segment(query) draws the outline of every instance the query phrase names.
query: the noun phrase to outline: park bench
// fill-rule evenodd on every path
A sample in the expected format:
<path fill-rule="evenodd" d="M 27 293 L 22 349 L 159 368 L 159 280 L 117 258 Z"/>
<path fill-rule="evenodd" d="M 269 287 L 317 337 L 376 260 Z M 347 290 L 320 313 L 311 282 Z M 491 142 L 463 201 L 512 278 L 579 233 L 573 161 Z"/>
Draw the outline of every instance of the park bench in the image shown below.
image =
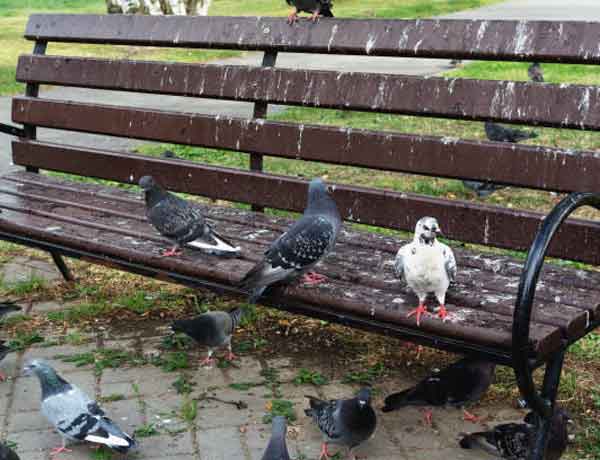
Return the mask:
<path fill-rule="evenodd" d="M 544 263 L 545 255 L 597 266 L 600 262 L 600 223 L 566 217 L 580 205 L 600 206 L 600 155 L 593 152 L 576 152 L 552 148 L 266 120 L 268 104 L 328 108 L 589 130 L 600 130 L 600 87 L 274 68 L 278 52 L 295 52 L 427 58 L 527 61 L 600 64 L 600 23 L 457 20 L 360 20 L 326 19 L 289 26 L 283 18 L 32 15 L 24 36 L 36 43 L 32 54 L 19 57 L 16 79 L 27 84 L 25 95 L 13 98 L 12 120 L 24 127 L 3 125 L 2 130 L 18 137 L 13 143 L 13 163 L 26 169 L 0 176 L 0 238 L 49 251 L 66 279 L 72 279 L 62 257 L 72 257 L 168 281 L 238 296 L 243 294 L 235 285 L 291 220 L 262 212 L 267 208 L 301 212 L 306 202 L 307 180 L 263 172 L 263 155 L 302 161 L 322 162 L 391 172 L 483 181 L 569 194 L 545 219 L 542 213 L 394 191 L 336 184 L 333 194 L 345 221 L 410 232 L 420 216 L 436 216 L 447 238 L 466 243 L 529 252 L 528 261 L 457 246 L 458 277 L 447 298 L 452 320 L 427 319 L 417 328 L 414 318 L 405 317 L 417 300 L 394 278 L 392 261 L 403 240 L 385 234 L 359 230 L 347 223 L 332 254 L 318 267 L 329 279 L 318 286 L 295 285 L 273 289 L 261 301 L 266 305 L 455 352 L 482 357 L 514 368 L 522 394 L 543 423 L 530 458 L 541 459 L 547 437 L 548 420 L 555 400 L 565 350 L 600 324 L 600 272 Z M 250 205 L 253 209 L 205 201 L 205 212 L 220 231 L 244 249 L 240 258 L 220 258 L 189 249 L 177 258 L 160 257 L 167 244 L 146 222 L 140 194 L 112 186 L 74 180 L 64 175 L 41 174 L 42 169 L 135 185 L 142 175 L 152 174 L 168 190 Z M 47 142 L 36 138 L 37 127 L 215 148 L 248 153 L 249 169 L 224 168 L 196 162 Z M 155 110 L 129 106 L 99 104 L 37 97 L 40 84 L 253 102 L 252 118 Z M 263 67 L 122 60 L 46 55 L 47 42 L 264 51 Z M 540 392 L 533 386 L 532 370 L 546 364 L 546 377 Z"/>

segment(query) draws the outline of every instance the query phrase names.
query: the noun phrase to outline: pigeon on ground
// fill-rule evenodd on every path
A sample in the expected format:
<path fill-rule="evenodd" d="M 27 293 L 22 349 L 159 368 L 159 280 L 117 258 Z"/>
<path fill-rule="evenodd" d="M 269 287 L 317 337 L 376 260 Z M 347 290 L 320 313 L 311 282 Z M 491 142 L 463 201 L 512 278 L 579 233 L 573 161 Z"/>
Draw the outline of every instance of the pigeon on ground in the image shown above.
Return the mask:
<path fill-rule="evenodd" d="M 288 23 L 292 24 L 297 21 L 299 12 L 306 12 L 311 14 L 311 18 L 314 22 L 320 17 L 334 17 L 331 9 L 333 5 L 331 0 L 286 0 L 287 4 L 293 7 L 292 11 L 288 16 Z"/>
<path fill-rule="evenodd" d="M 262 295 L 266 288 L 275 283 L 285 281 L 290 281 L 301 276 L 307 272 L 332 250 L 341 227 L 341 218 L 335 202 L 329 194 L 326 185 L 320 178 L 311 181 L 308 193 L 308 203 L 303 216 L 290 227 L 286 232 L 273 242 L 260 262 L 251 269 L 239 283 L 241 288 L 250 291 L 250 303 L 254 303 Z M 307 273 L 304 281 L 314 285 L 323 280 L 324 276 Z"/>
<path fill-rule="evenodd" d="M 20 460 L 19 456 L 9 447 L 5 444 L 4 443 L 0 443 L 0 460 Z"/>
<path fill-rule="evenodd" d="M 517 143 L 523 140 L 539 137 L 537 133 L 533 131 L 527 131 L 510 128 L 490 122 L 485 122 L 485 130 L 488 140 L 493 141 L 500 142 Z M 496 184 L 491 182 L 483 182 L 471 180 L 463 180 L 463 185 L 477 194 L 480 199 L 488 196 L 500 189 L 505 188 L 505 186 Z"/>
<path fill-rule="evenodd" d="M 465 449 L 479 448 L 491 454 L 510 460 L 524 460 L 529 458 L 529 450 L 537 430 L 537 416 L 531 411 L 525 418 L 523 423 L 508 423 L 499 425 L 488 431 L 465 435 L 460 441 L 460 446 Z M 561 407 L 556 407 L 553 417 L 549 435 L 547 449 L 543 460 L 559 460 L 566 449 L 569 441 L 569 436 L 567 426 L 571 421 L 567 413 Z"/>
<path fill-rule="evenodd" d="M 443 406 L 448 405 L 456 407 L 461 407 L 468 403 L 478 401 L 492 384 L 495 372 L 495 363 L 468 358 L 464 358 L 446 368 L 427 377 L 415 386 L 401 392 L 392 394 L 386 397 L 382 412 L 388 412 L 408 406 Z M 464 410 L 465 420 L 477 421 L 477 417 Z M 427 424 L 431 425 L 431 411 L 427 410 L 425 417 Z"/>
<path fill-rule="evenodd" d="M 217 255 L 239 255 L 240 247 L 235 247 L 215 232 L 206 221 L 199 207 L 162 189 L 151 176 L 144 176 L 139 180 L 139 185 L 144 191 L 147 218 L 160 234 L 176 242 L 176 246 L 162 254 L 165 256 L 179 255 L 181 246 L 186 245 Z"/>
<path fill-rule="evenodd" d="M 417 326 L 420 326 L 421 316 L 429 314 L 425 305 L 425 301 L 429 293 L 434 293 L 439 305 L 438 315 L 443 321 L 447 316 L 445 305 L 445 296 L 450 283 L 454 281 L 457 269 L 454 255 L 451 248 L 437 240 L 437 235 L 442 233 L 436 219 L 432 217 L 423 217 L 417 222 L 412 242 L 401 247 L 396 255 L 395 264 L 395 271 L 398 277 L 403 280 L 419 299 L 419 304 L 417 308 L 408 313 L 407 317 L 416 315 Z"/>
<path fill-rule="evenodd" d="M 228 354 L 227 359 L 232 360 L 236 358 L 232 352 L 231 341 L 232 335 L 242 319 L 243 313 L 243 308 L 237 308 L 229 312 L 219 311 L 213 311 L 205 313 L 195 318 L 184 320 L 177 320 L 172 323 L 171 327 L 174 332 L 181 332 L 192 338 L 201 345 L 209 348 L 207 357 L 201 363 L 201 365 L 211 365 L 213 361 L 212 355 L 214 349 L 227 344 L 228 350 Z"/>
<path fill-rule="evenodd" d="M 26 373 L 35 373 L 41 384 L 42 397 L 41 410 L 43 414 L 54 426 L 63 438 L 62 446 L 53 450 L 51 456 L 70 451 L 66 447 L 67 441 L 81 442 L 86 441 L 106 446 L 120 453 L 125 453 L 136 446 L 136 442 L 108 418 L 95 401 L 91 399 L 77 387 L 69 383 L 57 374 L 55 370 L 42 360 L 33 360 L 23 368 Z"/>
<path fill-rule="evenodd" d="M 528 75 L 532 82 L 544 82 L 544 80 L 543 71 L 539 62 L 533 62 L 528 69 Z"/>
<path fill-rule="evenodd" d="M 0 303 L 0 317 L 2 317 L 9 313 L 14 312 L 21 311 L 23 308 L 12 302 L 9 301 Z M 0 362 L 4 359 L 11 350 L 7 345 L 6 347 L 6 342 L 0 339 Z M 6 381 L 6 376 L 0 371 L 0 381 Z"/>
<path fill-rule="evenodd" d="M 353 449 L 371 437 L 375 431 L 377 421 L 375 412 L 371 406 L 371 388 L 362 388 L 355 397 L 350 399 L 325 401 L 311 396 L 305 396 L 309 399 L 310 409 L 305 409 L 305 414 L 313 419 L 324 436 L 324 440 L 319 460 L 331 458 L 328 449 L 328 443 L 338 444 L 348 448 L 350 455 L 355 458 L 352 454 Z"/>
<path fill-rule="evenodd" d="M 275 416 L 272 421 L 272 435 L 267 447 L 263 455 L 262 460 L 291 460 L 287 448 L 286 441 L 287 425 L 285 416 Z"/>

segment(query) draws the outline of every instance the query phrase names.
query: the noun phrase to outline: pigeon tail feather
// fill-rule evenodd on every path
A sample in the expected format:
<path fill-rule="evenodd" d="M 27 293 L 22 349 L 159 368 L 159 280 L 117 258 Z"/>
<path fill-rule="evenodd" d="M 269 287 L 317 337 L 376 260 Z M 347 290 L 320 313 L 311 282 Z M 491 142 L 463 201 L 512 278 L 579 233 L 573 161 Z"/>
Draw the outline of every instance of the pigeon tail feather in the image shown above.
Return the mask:
<path fill-rule="evenodd" d="M 5 315 L 11 312 L 21 311 L 22 307 L 13 302 L 7 301 L 5 302 L 1 302 L 0 305 L 0 317 Z"/>
<path fill-rule="evenodd" d="M 324 17 L 334 17 L 334 16 L 329 6 L 327 5 L 323 5 L 325 6 L 322 6 L 320 11 L 320 15 Z"/>
<path fill-rule="evenodd" d="M 423 398 L 419 394 L 418 388 L 409 388 L 409 389 L 396 393 L 390 395 L 385 398 L 384 405 L 382 409 L 383 412 L 388 412 L 399 409 L 406 406 L 413 405 L 428 405 L 429 403 Z"/>
<path fill-rule="evenodd" d="M 196 240 L 186 243 L 186 245 L 217 255 L 238 255 L 241 251 L 240 246 L 235 246 L 224 238 L 222 237 L 213 230 L 211 230 L 205 239 L 213 240 L 208 243 L 200 240 Z"/>

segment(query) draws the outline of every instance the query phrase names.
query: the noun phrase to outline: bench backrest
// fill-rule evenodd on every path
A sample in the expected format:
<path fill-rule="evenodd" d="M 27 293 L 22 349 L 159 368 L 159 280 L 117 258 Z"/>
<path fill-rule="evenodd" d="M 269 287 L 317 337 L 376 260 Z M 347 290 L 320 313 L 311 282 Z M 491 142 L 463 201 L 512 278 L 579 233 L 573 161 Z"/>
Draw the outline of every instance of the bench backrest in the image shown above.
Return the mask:
<path fill-rule="evenodd" d="M 517 82 L 273 68 L 277 51 L 384 56 L 554 62 L 600 64 L 600 23 L 460 20 L 322 20 L 314 24 L 304 20 L 291 28 L 283 18 L 106 16 L 88 15 L 32 15 L 27 26 L 25 37 L 36 42 L 34 54 L 19 57 L 17 79 L 28 84 L 26 96 L 13 99 L 13 121 L 26 124 L 29 139 L 16 140 L 12 148 L 15 164 L 133 183 L 145 174 L 154 174 L 168 189 L 265 207 L 301 211 L 305 203 L 305 180 L 263 173 L 261 155 L 449 178 L 482 180 L 555 192 L 600 191 L 600 154 L 551 148 L 274 121 L 264 120 L 267 103 L 484 121 L 496 121 L 561 128 L 600 130 L 600 87 Z M 528 248 L 543 216 L 538 213 L 476 203 L 339 184 L 333 193 L 346 220 L 412 232 L 416 220 L 425 214 L 438 217 L 447 237 L 467 242 L 521 250 Z M 32 141 L 37 126 L 221 149 L 250 153 L 251 170 L 239 170 L 191 162 Z M 186 113 L 107 105 L 36 98 L 39 83 L 66 86 L 255 102 L 253 118 Z M 265 51 L 264 67 L 44 56 L 47 42 L 60 42 Z M 592 263 L 600 261 L 600 223 L 571 219 L 557 234 L 549 255 Z"/>

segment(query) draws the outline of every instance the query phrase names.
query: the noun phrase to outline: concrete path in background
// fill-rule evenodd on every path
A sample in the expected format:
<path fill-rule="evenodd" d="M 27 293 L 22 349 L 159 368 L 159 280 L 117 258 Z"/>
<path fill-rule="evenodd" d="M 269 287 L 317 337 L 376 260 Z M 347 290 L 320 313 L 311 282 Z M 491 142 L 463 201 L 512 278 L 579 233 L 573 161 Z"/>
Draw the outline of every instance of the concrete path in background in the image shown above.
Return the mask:
<path fill-rule="evenodd" d="M 248 116 L 251 112 L 252 104 L 246 103 L 177 97 L 68 88 L 57 88 L 43 93 L 43 97 L 114 104 L 115 100 L 124 105 L 170 110 L 231 115 Z M 276 64 L 281 67 L 327 69 L 349 71 L 363 71 L 367 69 L 372 72 L 426 75 L 436 74 L 449 69 L 448 60 L 438 60 L 399 58 L 339 56 L 281 53 Z M 453 18 L 516 19 L 545 19 L 600 20 L 600 0 L 513 0 L 495 5 L 446 15 Z M 115 150 L 132 149 L 141 142 L 132 140 L 85 134 L 71 133 L 42 129 L 39 133 L 40 139 Z M 0 174 L 13 167 L 10 163 L 10 140 L 8 136 L 0 135 Z M 215 62 L 221 64 L 231 64 L 256 65 L 260 64 L 262 53 L 249 53 L 243 57 L 224 60 Z M 0 122 L 10 122 L 10 97 L 0 97 Z M 271 110 L 279 110 L 278 106 Z"/>

